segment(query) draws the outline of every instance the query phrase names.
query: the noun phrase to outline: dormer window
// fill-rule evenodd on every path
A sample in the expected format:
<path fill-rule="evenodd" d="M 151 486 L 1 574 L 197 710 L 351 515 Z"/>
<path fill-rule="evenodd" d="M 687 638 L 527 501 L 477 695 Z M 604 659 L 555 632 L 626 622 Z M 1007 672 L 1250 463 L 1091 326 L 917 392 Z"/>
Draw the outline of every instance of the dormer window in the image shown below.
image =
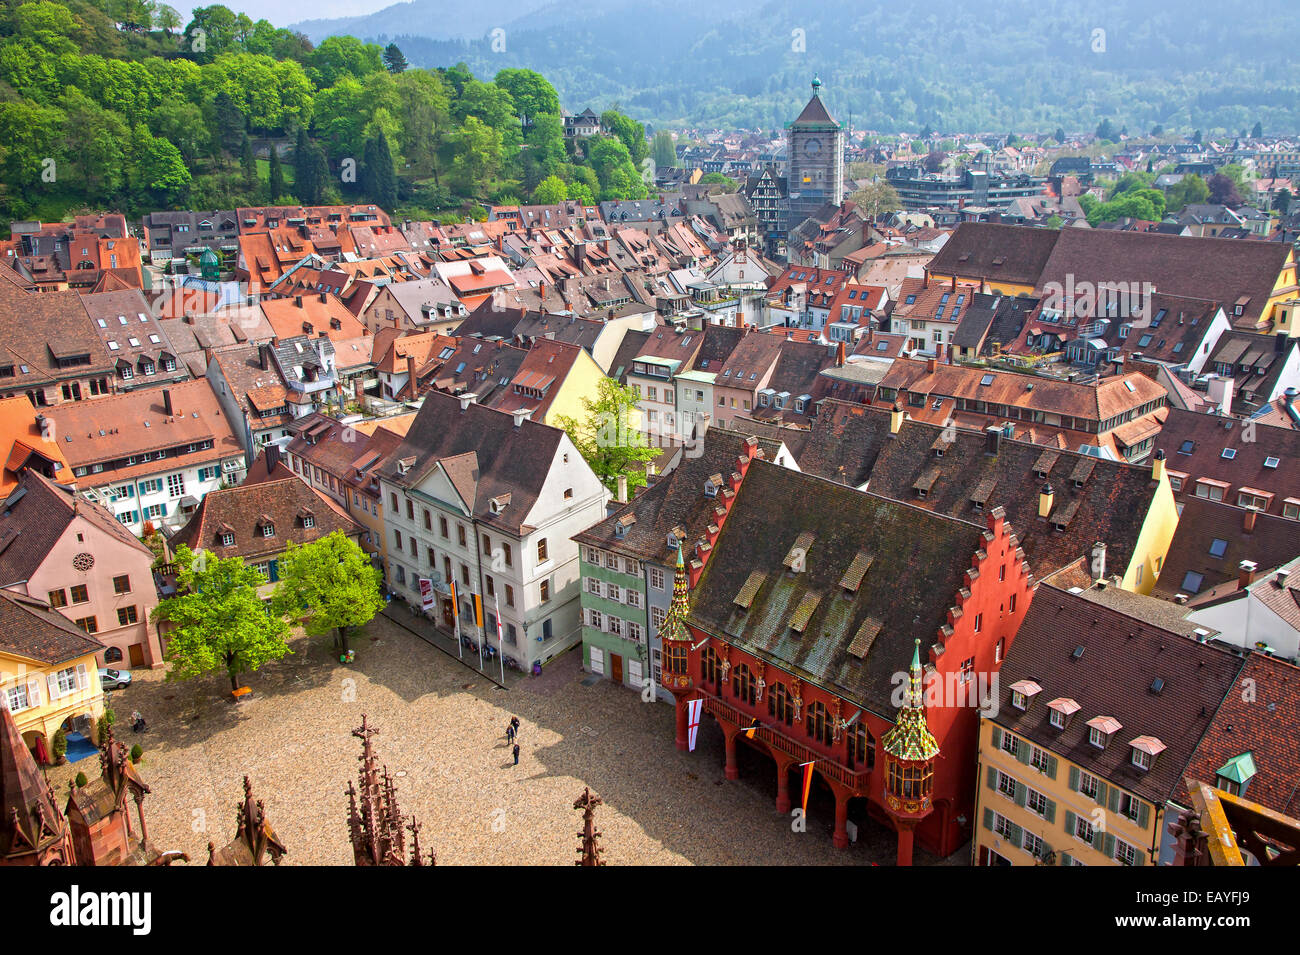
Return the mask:
<path fill-rule="evenodd" d="M 1131 749 L 1130 762 L 1136 767 L 1145 771 L 1150 770 L 1158 756 L 1166 747 L 1157 737 L 1143 735 L 1130 742 Z"/>
<path fill-rule="evenodd" d="M 1252 752 L 1248 751 L 1229 760 L 1216 771 L 1216 786 L 1221 789 L 1233 795 L 1240 796 L 1245 794 L 1250 781 L 1257 772 Z"/>
<path fill-rule="evenodd" d="M 1026 711 L 1035 696 L 1041 692 L 1041 687 L 1033 681 L 1027 680 L 1021 680 L 1011 685 L 1011 702 L 1013 707 L 1021 711 Z"/>
<path fill-rule="evenodd" d="M 270 522 L 265 522 L 260 525 L 260 533 L 263 538 L 271 538 L 275 536 L 275 531 L 274 524 Z"/>
<path fill-rule="evenodd" d="M 1086 724 L 1089 728 L 1089 743 L 1099 749 L 1105 749 L 1112 735 L 1123 726 L 1112 716 L 1099 716 L 1089 720 Z"/>
<path fill-rule="evenodd" d="M 235 540 L 233 533 L 227 532 L 223 532 L 220 536 L 220 544 L 224 547 L 234 546 Z"/>
<path fill-rule="evenodd" d="M 308 514 L 303 517 L 303 527 L 309 529 L 315 526 L 314 517 L 310 514 Z"/>

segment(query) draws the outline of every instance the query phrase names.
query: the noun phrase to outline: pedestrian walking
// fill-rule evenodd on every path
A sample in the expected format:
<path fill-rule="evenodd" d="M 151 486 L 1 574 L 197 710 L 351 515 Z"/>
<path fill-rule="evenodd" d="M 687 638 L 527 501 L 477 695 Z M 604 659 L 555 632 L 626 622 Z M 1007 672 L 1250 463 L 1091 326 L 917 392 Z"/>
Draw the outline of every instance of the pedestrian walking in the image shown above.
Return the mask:
<path fill-rule="evenodd" d="M 518 731 L 520 727 L 520 719 L 516 716 L 512 716 L 511 719 L 510 724 L 512 727 L 516 736 L 518 735 Z"/>
<path fill-rule="evenodd" d="M 516 732 L 513 722 L 507 724 L 506 736 L 508 743 L 514 743 Z"/>
<path fill-rule="evenodd" d="M 516 743 L 513 747 L 512 753 L 514 761 L 514 765 L 518 765 L 520 752 L 520 746 Z"/>

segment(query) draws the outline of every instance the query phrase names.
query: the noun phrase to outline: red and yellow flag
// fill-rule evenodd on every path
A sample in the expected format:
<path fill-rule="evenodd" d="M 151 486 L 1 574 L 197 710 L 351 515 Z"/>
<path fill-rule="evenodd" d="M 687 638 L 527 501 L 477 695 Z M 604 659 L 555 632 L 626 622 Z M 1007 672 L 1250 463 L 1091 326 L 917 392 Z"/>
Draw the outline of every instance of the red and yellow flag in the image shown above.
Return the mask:
<path fill-rule="evenodd" d="M 473 596 L 474 616 L 475 624 L 481 631 L 484 626 L 484 612 L 482 595 L 475 593 Z"/>
<path fill-rule="evenodd" d="M 801 805 L 805 816 L 813 777 L 813 772 L 815 765 L 815 761 L 809 761 L 804 763 L 800 764 L 803 771 L 801 791 L 802 795 Z"/>

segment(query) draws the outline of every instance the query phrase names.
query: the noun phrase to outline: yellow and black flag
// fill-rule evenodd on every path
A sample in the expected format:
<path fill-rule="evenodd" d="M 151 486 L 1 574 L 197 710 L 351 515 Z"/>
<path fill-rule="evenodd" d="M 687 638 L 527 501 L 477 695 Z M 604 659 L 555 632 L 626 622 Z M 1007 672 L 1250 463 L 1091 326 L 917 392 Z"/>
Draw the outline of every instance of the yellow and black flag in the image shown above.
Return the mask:
<path fill-rule="evenodd" d="M 484 628 L 484 612 L 482 595 L 475 593 L 473 595 L 474 620 L 477 627 L 481 630 Z"/>

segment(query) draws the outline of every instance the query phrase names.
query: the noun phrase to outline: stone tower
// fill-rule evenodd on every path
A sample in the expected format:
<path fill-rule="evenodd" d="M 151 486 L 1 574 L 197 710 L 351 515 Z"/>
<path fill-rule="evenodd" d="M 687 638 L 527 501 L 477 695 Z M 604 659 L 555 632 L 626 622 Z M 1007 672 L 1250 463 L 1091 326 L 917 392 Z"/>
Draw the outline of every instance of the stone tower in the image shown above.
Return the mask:
<path fill-rule="evenodd" d="M 812 80 L 812 96 L 800 114 L 787 128 L 789 167 L 788 184 L 789 206 L 788 229 L 793 230 L 820 208 L 828 203 L 838 206 L 844 198 L 843 164 L 844 148 L 844 128 L 830 116 L 820 98 L 821 82 L 817 77 Z"/>

